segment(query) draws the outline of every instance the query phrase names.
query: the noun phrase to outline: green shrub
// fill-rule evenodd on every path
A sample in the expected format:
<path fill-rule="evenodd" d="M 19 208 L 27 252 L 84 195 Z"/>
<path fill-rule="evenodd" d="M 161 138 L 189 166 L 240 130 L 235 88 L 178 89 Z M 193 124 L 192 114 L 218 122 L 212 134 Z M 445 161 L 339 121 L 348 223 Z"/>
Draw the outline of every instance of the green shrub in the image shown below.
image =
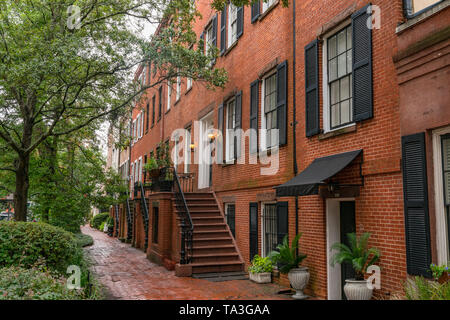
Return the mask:
<path fill-rule="evenodd" d="M 430 281 L 422 277 L 417 276 L 413 279 L 409 279 L 405 282 L 404 287 L 406 297 L 410 300 L 450 300 L 450 282 L 448 281 L 442 284 L 438 282 L 434 281 Z"/>
<path fill-rule="evenodd" d="M 68 265 L 75 264 L 81 260 L 83 255 L 82 251 L 78 246 L 74 236 L 70 233 L 60 228 L 43 223 L 22 222 L 9 221 L 5 222 L 0 222 L 0 267 L 19 266 L 28 268 L 39 263 L 43 263 L 50 269 L 65 273 Z"/>
<path fill-rule="evenodd" d="M 92 237 L 88 235 L 82 233 L 78 233 L 74 235 L 76 240 L 79 247 L 84 247 L 92 245 L 94 241 Z"/>
<path fill-rule="evenodd" d="M 106 220 L 108 219 L 109 215 L 108 211 L 103 213 L 100 213 L 93 217 L 91 221 L 91 225 L 93 228 L 100 229 L 102 223 L 107 221 Z"/>
<path fill-rule="evenodd" d="M 258 255 L 255 255 L 254 259 L 252 261 L 252 265 L 248 268 L 249 272 L 253 273 L 259 273 L 272 272 L 273 268 L 272 260 L 268 257 L 263 258 Z"/>
<path fill-rule="evenodd" d="M 288 274 L 291 269 L 297 268 L 302 261 L 308 256 L 300 252 L 297 253 L 298 243 L 302 233 L 296 235 L 292 241 L 291 247 L 289 246 L 288 235 L 284 236 L 282 243 L 277 246 L 277 250 L 272 251 L 269 255 L 269 257 L 274 264 L 280 263 L 280 272 L 284 274 Z"/>
<path fill-rule="evenodd" d="M 112 217 L 108 217 L 107 221 L 106 219 L 106 225 L 107 223 L 108 227 L 114 226 L 114 221 Z"/>
<path fill-rule="evenodd" d="M 83 290 L 69 290 L 66 286 L 66 279 L 62 277 L 59 277 L 47 271 L 43 271 L 36 268 L 26 269 L 19 267 L 14 266 L 6 268 L 0 268 L 0 300 L 68 300 L 81 299 L 83 296 Z"/>
<path fill-rule="evenodd" d="M 106 222 L 102 222 L 99 228 L 100 231 L 104 231 L 104 227 Z"/>

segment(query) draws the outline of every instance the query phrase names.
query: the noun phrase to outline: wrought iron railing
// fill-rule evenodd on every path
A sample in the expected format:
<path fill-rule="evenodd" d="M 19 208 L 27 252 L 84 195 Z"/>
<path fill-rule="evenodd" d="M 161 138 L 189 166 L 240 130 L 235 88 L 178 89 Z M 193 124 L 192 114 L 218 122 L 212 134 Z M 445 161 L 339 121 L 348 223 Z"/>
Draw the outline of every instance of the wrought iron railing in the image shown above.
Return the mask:
<path fill-rule="evenodd" d="M 190 263 L 192 258 L 193 244 L 193 234 L 194 228 L 192 220 L 186 201 L 185 197 L 184 192 L 180 183 L 180 179 L 177 173 L 175 168 L 171 168 L 173 171 L 174 180 L 173 191 L 175 199 L 175 204 L 178 214 L 180 218 L 181 240 L 180 259 L 180 264 L 186 264 Z"/>
<path fill-rule="evenodd" d="M 143 218 L 145 234 L 145 250 L 147 250 L 148 246 L 148 241 L 149 221 L 149 216 L 148 207 L 145 195 L 145 191 L 143 185 L 140 181 L 139 185 L 141 202 L 141 211 L 140 209 Z"/>
<path fill-rule="evenodd" d="M 126 200 L 126 204 L 127 222 L 127 241 L 131 241 L 132 239 L 132 232 L 133 218 L 131 213 L 130 204 L 130 200 L 129 196 L 127 196 Z"/>

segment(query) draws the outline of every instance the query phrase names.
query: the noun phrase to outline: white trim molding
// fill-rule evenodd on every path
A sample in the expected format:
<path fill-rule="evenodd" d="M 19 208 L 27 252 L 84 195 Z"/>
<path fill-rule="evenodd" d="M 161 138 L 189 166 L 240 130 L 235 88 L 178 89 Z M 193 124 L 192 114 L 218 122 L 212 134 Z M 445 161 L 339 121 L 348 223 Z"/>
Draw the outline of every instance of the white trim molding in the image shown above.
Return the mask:
<path fill-rule="evenodd" d="M 434 130 L 432 134 L 433 148 L 433 158 L 434 180 L 435 213 L 436 229 L 436 235 L 437 261 L 439 265 L 447 264 L 450 259 L 449 254 L 449 241 L 447 232 L 448 228 L 447 227 L 446 210 L 444 202 L 443 168 L 442 165 L 442 141 L 441 136 L 450 133 L 450 127 L 446 127 L 440 129 Z"/>

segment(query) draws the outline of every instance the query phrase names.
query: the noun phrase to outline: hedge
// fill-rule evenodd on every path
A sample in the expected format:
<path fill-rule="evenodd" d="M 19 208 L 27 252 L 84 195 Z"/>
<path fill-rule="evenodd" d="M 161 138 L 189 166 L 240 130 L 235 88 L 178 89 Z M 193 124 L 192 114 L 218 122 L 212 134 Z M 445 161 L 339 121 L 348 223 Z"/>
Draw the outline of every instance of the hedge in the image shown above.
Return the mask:
<path fill-rule="evenodd" d="M 100 229 L 101 224 L 107 220 L 109 216 L 109 213 L 107 212 L 103 212 L 105 213 L 100 213 L 95 216 L 91 219 L 91 225 L 93 228 Z"/>
<path fill-rule="evenodd" d="M 76 240 L 73 234 L 62 229 L 51 225 L 39 222 L 28 222 L 2 221 L 0 224 L 0 267 L 21 266 L 25 268 L 29 268 L 35 265 L 44 265 L 53 270 L 65 273 L 68 266 L 72 264 L 79 265 L 83 258 L 82 250 L 78 245 Z"/>

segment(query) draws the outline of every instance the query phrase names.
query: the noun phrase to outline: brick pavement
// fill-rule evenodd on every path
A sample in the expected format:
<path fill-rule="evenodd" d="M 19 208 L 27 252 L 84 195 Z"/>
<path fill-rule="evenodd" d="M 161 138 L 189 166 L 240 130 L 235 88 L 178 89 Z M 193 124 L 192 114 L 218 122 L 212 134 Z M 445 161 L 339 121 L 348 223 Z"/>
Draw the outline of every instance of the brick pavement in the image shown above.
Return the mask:
<path fill-rule="evenodd" d="M 237 299 L 266 300 L 292 299 L 288 295 L 276 293 L 279 291 L 288 289 L 275 284 L 257 284 L 247 280 L 237 280 L 222 282 L 213 282 L 197 279 L 176 277 L 173 271 L 168 271 L 163 267 L 155 264 L 148 260 L 142 251 L 121 242 L 116 238 L 109 237 L 104 233 L 93 229 L 88 226 L 83 226 L 82 232 L 94 237 L 94 244 L 85 249 L 93 263 L 92 270 L 99 281 L 106 289 L 106 295 L 107 299 L 154 300 L 173 300 L 177 299 L 196 300 L 233 300 Z"/>

